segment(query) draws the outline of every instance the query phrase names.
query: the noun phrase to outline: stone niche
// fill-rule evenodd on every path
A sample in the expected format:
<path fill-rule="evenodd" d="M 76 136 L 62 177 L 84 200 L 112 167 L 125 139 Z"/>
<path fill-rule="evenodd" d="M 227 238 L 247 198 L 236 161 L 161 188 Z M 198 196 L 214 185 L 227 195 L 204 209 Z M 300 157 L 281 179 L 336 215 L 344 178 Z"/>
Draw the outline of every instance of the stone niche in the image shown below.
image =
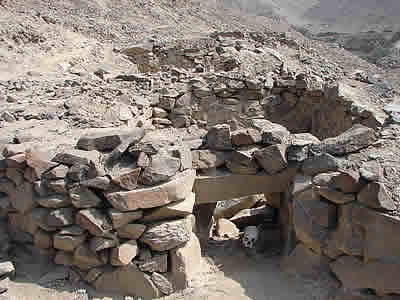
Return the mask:
<path fill-rule="evenodd" d="M 22 144 L 5 146 L 3 153 L 5 157 L 0 161 L 1 169 L 0 183 L 2 215 L 8 215 L 8 227 L 10 238 L 16 242 L 32 244 L 53 259 L 54 263 L 68 267 L 98 289 L 126 295 L 154 298 L 170 294 L 177 290 L 186 288 L 200 264 L 201 253 L 199 241 L 193 231 L 195 219 L 192 214 L 195 198 L 192 189 L 196 174 L 191 168 L 190 150 L 182 146 L 161 145 L 151 140 L 143 141 L 144 131 L 138 129 L 127 132 L 120 130 L 94 130 L 79 139 L 76 149 L 60 151 L 53 155 L 37 149 L 28 149 Z"/>
<path fill-rule="evenodd" d="M 259 215 L 255 222 L 264 223 L 273 208 L 279 208 L 279 221 L 283 245 L 282 267 L 295 274 L 302 274 L 316 278 L 324 271 L 334 273 L 347 291 L 355 291 L 369 289 L 380 295 L 400 294 L 399 287 L 395 279 L 400 270 L 400 240 L 395 232 L 400 229 L 399 208 L 395 183 L 382 176 L 383 168 L 378 161 L 370 160 L 382 150 L 380 145 L 386 143 L 385 154 L 390 153 L 390 145 L 396 143 L 373 129 L 360 124 L 354 125 L 340 135 L 320 140 L 309 133 L 291 134 L 284 126 L 260 119 L 253 121 L 252 127 L 236 130 L 227 124 L 214 125 L 208 132 L 204 149 L 192 150 L 193 164 L 199 175 L 195 181 L 196 205 L 213 210 L 212 202 L 240 198 L 239 203 L 234 203 L 225 210 L 218 210 L 214 218 L 229 218 L 234 222 L 244 218 L 247 222 Z M 262 193 L 266 195 L 263 206 L 258 206 L 259 198 L 248 196 Z M 241 216 L 231 218 L 235 213 Z M 379 280 L 375 275 L 379 271 Z"/>

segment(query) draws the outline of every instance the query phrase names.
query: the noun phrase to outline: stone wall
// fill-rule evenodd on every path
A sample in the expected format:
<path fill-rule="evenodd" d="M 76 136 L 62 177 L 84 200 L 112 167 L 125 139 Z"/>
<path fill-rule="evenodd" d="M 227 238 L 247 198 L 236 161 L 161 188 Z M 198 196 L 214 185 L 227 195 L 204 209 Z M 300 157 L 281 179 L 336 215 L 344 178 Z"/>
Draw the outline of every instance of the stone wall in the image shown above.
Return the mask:
<path fill-rule="evenodd" d="M 217 33 L 210 38 L 178 41 L 176 45 L 158 45 L 151 43 L 133 45 L 120 50 L 137 64 L 142 73 L 140 76 L 116 76 L 117 80 L 139 81 L 148 85 L 144 98 L 138 102 L 139 108 L 149 106 L 153 107 L 153 113 L 145 113 L 156 128 L 171 126 L 178 128 L 187 127 L 194 123 L 204 127 L 220 124 L 230 124 L 232 128 L 247 128 L 251 119 L 264 118 L 287 127 L 293 133 L 309 132 L 321 139 L 340 134 L 355 124 L 362 124 L 373 129 L 383 125 L 387 116 L 377 105 L 372 105 L 371 95 L 367 93 L 363 94 L 360 88 L 351 88 L 351 82 L 341 81 L 337 84 L 328 84 L 334 80 L 338 80 L 340 72 L 332 67 L 325 70 L 326 63 L 321 63 L 324 70 L 316 71 L 304 71 L 304 65 L 300 70 L 292 69 L 282 59 L 282 55 L 272 48 L 274 43 L 285 44 L 281 37 L 272 37 L 266 41 L 258 41 L 256 36 L 237 32 L 230 33 Z M 254 46 L 254 41 L 263 43 L 263 47 Z"/>
<path fill-rule="evenodd" d="M 157 297 L 187 287 L 200 262 L 200 245 L 194 232 L 196 215 L 201 226 L 208 224 L 199 210 L 193 210 L 203 204 L 213 210 L 217 201 L 262 193 L 267 195 L 262 206 L 247 211 L 248 215 L 262 221 L 266 214 L 273 219 L 271 207 L 278 208 L 284 246 L 284 265 L 299 272 L 317 274 L 322 270 L 331 270 L 347 290 L 372 289 L 379 295 L 400 294 L 396 280 L 400 267 L 400 240 L 397 233 L 400 225 L 396 172 L 388 167 L 379 151 L 383 148 L 388 158 L 390 145 L 395 145 L 400 128 L 389 126 L 378 132 L 360 124 L 354 125 L 338 136 L 321 140 L 309 133 L 292 133 L 284 126 L 259 118 L 251 120 L 247 129 L 232 129 L 231 124 L 219 124 L 211 127 L 203 140 L 196 139 L 182 143 L 153 135 L 156 131 L 109 129 L 90 130 L 78 140 L 76 149 L 58 150 L 52 154 L 20 144 L 5 145 L 0 163 L 1 216 L 7 217 L 9 236 L 14 242 L 32 244 L 59 264 L 72 268 L 85 280 L 100 289 L 136 296 Z M 241 215 L 235 222 L 246 219 L 247 215 Z M 2 251 L 7 251 L 7 243 L 2 243 Z"/>
<path fill-rule="evenodd" d="M 383 155 L 378 152 L 383 151 L 386 156 L 390 155 L 390 146 L 397 142 L 390 137 L 387 141 L 387 135 L 362 125 L 355 125 L 337 137 L 327 138 L 321 141 L 309 133 L 292 134 L 283 126 L 264 120 L 255 127 L 244 130 L 231 131 L 229 125 L 216 125 L 207 132 L 205 149 L 192 151 L 193 166 L 206 175 L 197 178 L 194 189 L 198 194 L 197 203 L 209 203 L 218 200 L 225 200 L 222 190 L 232 198 L 263 192 L 267 194 L 265 209 L 258 207 L 247 211 L 248 216 L 271 213 L 268 207 L 280 207 L 279 211 L 285 256 L 281 264 L 296 274 L 302 273 L 306 275 L 317 276 L 324 270 L 335 274 L 346 290 L 355 291 L 366 289 L 374 290 L 378 295 L 400 294 L 399 286 L 396 279 L 400 271 L 400 240 L 396 232 L 400 229 L 399 202 L 396 184 L 382 171 Z M 277 199 L 276 193 L 281 193 L 280 202 L 272 201 Z M 385 167 L 388 173 L 394 168 Z"/>
<path fill-rule="evenodd" d="M 32 244 L 44 254 L 52 257 L 55 264 L 70 267 L 84 280 L 101 290 L 152 298 L 170 294 L 177 290 L 185 289 L 200 263 L 200 243 L 193 232 L 194 220 L 192 213 L 195 197 L 192 188 L 196 174 L 191 168 L 190 151 L 184 147 L 167 145 L 154 148 L 154 144 L 146 141 L 144 130 L 137 129 L 128 131 L 116 130 L 95 130 L 80 138 L 76 149 L 60 150 L 54 155 L 20 144 L 5 145 L 3 150 L 4 158 L 0 160 L 1 216 L 7 217 L 9 236 L 13 242 Z M 8 243 L 2 240 L 2 249 L 6 253 Z"/>

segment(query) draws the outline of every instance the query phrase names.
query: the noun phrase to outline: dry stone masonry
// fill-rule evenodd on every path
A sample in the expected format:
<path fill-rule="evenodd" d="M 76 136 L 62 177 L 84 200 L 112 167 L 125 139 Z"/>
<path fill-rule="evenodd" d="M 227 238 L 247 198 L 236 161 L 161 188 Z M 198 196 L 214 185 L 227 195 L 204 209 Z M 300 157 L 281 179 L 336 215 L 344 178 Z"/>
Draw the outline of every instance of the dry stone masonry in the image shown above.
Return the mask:
<path fill-rule="evenodd" d="M 386 155 L 390 154 L 390 146 L 395 142 L 393 134 L 397 133 L 398 128 L 391 125 L 381 132 L 359 124 L 354 126 L 337 136 L 321 140 L 308 133 L 292 134 L 283 126 L 264 120 L 254 120 L 253 127 L 245 130 L 233 130 L 227 124 L 215 125 L 208 132 L 204 149 L 193 151 L 193 166 L 201 171 L 194 185 L 198 204 L 262 193 L 266 194 L 263 207 L 258 198 L 246 197 L 239 203 L 217 211 L 217 232 L 221 230 L 221 218 L 228 218 L 239 227 L 259 224 L 275 213 L 273 208 L 279 208 L 279 221 L 281 225 L 281 235 L 284 243 L 282 266 L 296 273 L 316 277 L 323 270 L 333 272 L 347 291 L 374 290 L 377 295 L 400 294 L 399 287 L 395 279 L 400 270 L 399 241 L 396 233 L 400 228 L 398 188 L 381 173 L 384 162 L 376 151 L 383 151 L 383 145 L 387 146 Z"/>
<path fill-rule="evenodd" d="M 177 290 L 186 288 L 191 277 L 200 263 L 200 245 L 193 231 L 194 219 L 192 214 L 195 198 L 192 189 L 196 175 L 191 166 L 190 150 L 180 145 L 166 145 L 155 151 L 150 142 L 139 144 L 146 132 L 139 129 L 130 131 L 112 130 L 96 130 L 80 138 L 75 149 L 63 151 L 50 155 L 33 148 L 25 149 L 22 144 L 6 145 L 3 152 L 5 157 L 1 161 L 1 212 L 8 215 L 8 229 L 12 240 L 19 243 L 29 243 L 42 250 L 43 254 L 53 257 L 54 263 L 72 268 L 87 282 L 102 290 L 152 298 L 170 294 Z M 140 164 L 145 156 L 148 164 Z"/>
<path fill-rule="evenodd" d="M 398 141 L 400 130 L 393 117 L 363 99 L 362 93 L 345 82 L 329 83 L 340 76 L 291 71 L 273 47 L 256 47 L 245 39 L 261 42 L 256 35 L 231 32 L 168 47 L 145 43 L 120 50 L 139 67 L 141 74 L 101 74 L 104 85 L 129 83 L 138 94 L 110 109 L 105 115 L 113 125 L 125 125 L 120 128 L 87 130 L 78 140 L 74 149 L 60 145 L 47 151 L 37 148 L 22 133 L 1 144 L 0 172 L 0 257 L 5 259 L 13 242 L 32 246 L 98 289 L 145 298 L 157 298 L 188 287 L 200 264 L 201 253 L 198 237 L 205 230 L 208 237 L 212 217 L 217 221 L 216 234 L 235 237 L 247 225 L 258 225 L 269 220 L 279 223 L 282 242 L 282 267 L 316 277 L 322 269 L 333 272 L 346 290 L 356 291 L 370 289 L 380 296 L 400 295 L 398 281 L 400 270 L 400 198 L 400 173 Z M 71 100 L 64 103 L 67 114 L 81 123 L 81 104 Z M 0 263 L 0 276 L 13 275 L 15 271 L 11 263 Z M 241 199 L 235 203 L 214 213 L 217 201 Z M 246 67 L 259 68 L 252 74 L 245 73 Z M 257 58 L 246 66 L 246 57 Z"/>

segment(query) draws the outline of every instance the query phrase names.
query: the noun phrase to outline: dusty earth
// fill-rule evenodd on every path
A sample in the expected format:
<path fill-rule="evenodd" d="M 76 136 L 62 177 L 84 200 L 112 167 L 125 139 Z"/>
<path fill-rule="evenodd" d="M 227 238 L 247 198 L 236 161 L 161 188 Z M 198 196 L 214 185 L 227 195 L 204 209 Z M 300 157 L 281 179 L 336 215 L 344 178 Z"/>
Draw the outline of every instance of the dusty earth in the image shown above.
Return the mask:
<path fill-rule="evenodd" d="M 203 245 L 203 264 L 199 275 L 191 287 L 182 292 L 160 299 L 167 300 L 189 299 L 208 300 L 226 299 L 239 300 L 312 300 L 327 299 L 338 287 L 338 283 L 328 274 L 320 274 L 319 278 L 306 278 L 294 277 L 280 269 L 280 256 L 264 256 L 250 257 L 245 253 L 238 240 L 223 240 L 221 241 L 209 241 L 207 245 Z M 71 283 L 64 278 L 68 275 L 63 268 L 56 268 L 50 263 L 30 255 L 28 251 L 18 250 L 16 257 L 16 276 L 12 281 L 8 279 L 1 282 L 1 287 L 5 287 L 9 290 L 0 296 L 0 300 L 34 300 L 39 299 L 80 300 L 95 299 L 110 300 L 129 300 L 137 298 L 103 294 L 95 291 L 90 287 L 81 283 Z"/>
<path fill-rule="evenodd" d="M 218 30 L 235 30 L 269 32 L 290 32 L 300 40 L 304 38 L 293 32 L 287 24 L 263 17 L 246 17 L 190 4 L 187 0 L 177 0 L 175 6 L 169 1 L 122 1 L 100 0 L 42 1 L 0 0 L 0 111 L 6 110 L 20 114 L 20 119 L 12 123 L 0 122 L 0 143 L 7 143 L 16 136 L 22 142 L 40 143 L 53 150 L 57 147 L 74 145 L 85 128 L 115 126 L 108 121 L 95 119 L 121 100 L 115 95 L 115 91 L 130 96 L 135 93 L 135 87 L 109 84 L 93 75 L 96 70 L 105 69 L 114 74 L 136 72 L 136 66 L 114 50 L 132 42 L 137 42 L 150 37 L 159 42 L 168 43 L 171 38 L 197 38 Z M 164 300 L 184 299 L 293 300 L 326 300 L 339 285 L 329 274 L 322 274 L 317 278 L 294 278 L 281 270 L 279 256 L 248 257 L 237 240 L 203 243 L 203 264 L 201 273 L 189 289 L 177 294 L 164 298 Z M 0 287 L 7 288 L 6 292 L 0 295 L 0 300 L 11 299 L 56 299 L 61 300 L 106 299 L 127 300 L 133 298 L 99 294 L 83 283 L 74 283 L 66 279 L 74 276 L 64 269 L 55 267 L 51 262 L 39 258 L 28 249 L 18 248 L 13 254 L 16 270 L 16 278 L 0 281 Z M 326 66 L 331 62 L 335 62 L 327 72 L 347 73 L 359 69 L 383 75 L 396 87 L 400 87 L 400 77 L 397 71 L 380 69 L 352 55 L 341 48 L 322 43 L 307 41 L 312 45 L 315 65 Z M 67 99 L 72 105 L 79 102 L 79 114 L 72 116 L 65 113 Z M 279 49 L 289 62 L 297 59 L 296 54 L 284 49 Z"/>

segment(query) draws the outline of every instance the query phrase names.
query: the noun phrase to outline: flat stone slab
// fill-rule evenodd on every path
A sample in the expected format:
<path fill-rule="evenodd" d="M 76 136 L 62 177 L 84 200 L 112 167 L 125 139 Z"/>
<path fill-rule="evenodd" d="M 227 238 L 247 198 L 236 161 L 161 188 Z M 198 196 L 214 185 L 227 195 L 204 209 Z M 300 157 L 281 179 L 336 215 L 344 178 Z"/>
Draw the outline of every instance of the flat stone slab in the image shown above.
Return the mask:
<path fill-rule="evenodd" d="M 196 204 L 214 203 L 220 201 L 247 196 L 266 193 L 266 194 L 284 192 L 289 186 L 296 173 L 296 168 L 288 168 L 279 173 L 272 175 L 266 175 L 264 172 L 256 175 L 241 175 L 229 173 L 223 175 L 213 176 L 200 176 L 196 178 L 194 185 L 193 191 L 196 195 Z"/>
<path fill-rule="evenodd" d="M 107 199 L 114 208 L 123 211 L 133 211 L 138 209 L 142 209 L 162 206 L 175 201 L 184 200 L 191 192 L 195 178 L 195 170 L 188 170 L 178 174 L 172 181 L 171 181 L 155 187 L 138 189 L 132 191 L 111 193 L 107 195 Z"/>

